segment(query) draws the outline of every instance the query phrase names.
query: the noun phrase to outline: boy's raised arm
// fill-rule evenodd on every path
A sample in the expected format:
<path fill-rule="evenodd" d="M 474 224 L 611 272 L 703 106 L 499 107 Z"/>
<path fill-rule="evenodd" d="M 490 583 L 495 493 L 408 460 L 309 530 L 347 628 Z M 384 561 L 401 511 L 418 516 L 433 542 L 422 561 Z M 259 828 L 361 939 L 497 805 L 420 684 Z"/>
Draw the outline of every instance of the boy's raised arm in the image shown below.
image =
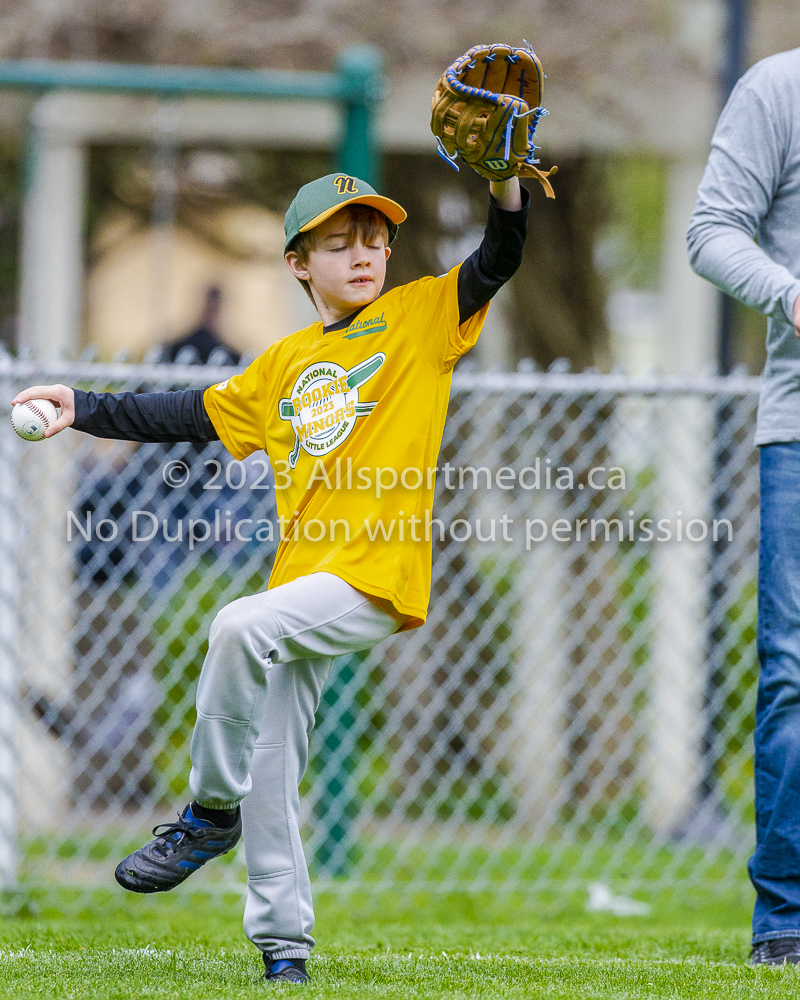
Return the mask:
<path fill-rule="evenodd" d="M 461 265 L 458 275 L 459 322 L 463 323 L 480 310 L 514 274 L 520 265 L 527 228 L 527 217 L 530 199 L 528 191 L 520 185 L 518 178 L 514 177 L 502 182 L 490 182 L 491 197 L 487 223 L 482 243 Z"/>
<path fill-rule="evenodd" d="M 86 392 L 59 384 L 45 386 L 39 385 L 23 390 L 12 400 L 12 406 L 36 398 L 48 399 L 61 408 L 61 415 L 44 436 L 51 437 L 69 426 L 99 437 L 146 442 L 174 443 L 184 441 L 202 442 L 220 439 L 202 403 L 205 389 L 195 389 L 156 393 L 102 393 Z"/>
<path fill-rule="evenodd" d="M 518 211 L 523 208 L 522 189 L 518 177 L 515 176 L 503 181 L 494 181 L 490 182 L 490 193 L 500 208 L 506 211 Z"/>

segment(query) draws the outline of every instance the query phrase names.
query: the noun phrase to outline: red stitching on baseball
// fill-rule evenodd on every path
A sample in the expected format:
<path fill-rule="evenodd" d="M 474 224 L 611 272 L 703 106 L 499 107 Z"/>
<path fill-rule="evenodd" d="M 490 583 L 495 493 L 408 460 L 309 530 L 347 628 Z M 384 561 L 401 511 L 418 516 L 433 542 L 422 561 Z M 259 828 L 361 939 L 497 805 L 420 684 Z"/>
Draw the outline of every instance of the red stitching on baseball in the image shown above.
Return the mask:
<path fill-rule="evenodd" d="M 37 406 L 31 401 L 27 401 L 24 405 L 28 407 L 37 415 L 43 420 L 47 429 L 49 429 L 50 425 L 49 419 L 45 413 Z"/>

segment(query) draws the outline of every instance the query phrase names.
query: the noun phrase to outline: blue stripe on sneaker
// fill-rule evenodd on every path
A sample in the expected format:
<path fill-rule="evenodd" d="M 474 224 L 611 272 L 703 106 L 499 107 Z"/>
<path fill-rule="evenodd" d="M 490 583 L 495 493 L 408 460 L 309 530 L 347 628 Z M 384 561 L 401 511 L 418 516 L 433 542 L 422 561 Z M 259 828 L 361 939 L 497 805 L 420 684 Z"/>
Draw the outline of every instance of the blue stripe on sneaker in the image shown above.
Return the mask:
<path fill-rule="evenodd" d="M 214 825 L 210 822 L 194 815 L 194 814 L 191 808 L 191 803 L 184 809 L 183 817 L 192 827 L 199 828 L 209 828 Z"/>
<path fill-rule="evenodd" d="M 200 868 L 202 864 L 192 862 L 187 860 L 182 861 L 178 862 L 178 867 L 186 868 L 193 872 Z"/>
<path fill-rule="evenodd" d="M 194 850 L 191 855 L 193 858 L 207 860 L 216 856 L 215 852 L 206 852 L 198 850 Z"/>
<path fill-rule="evenodd" d="M 293 962 L 289 960 L 277 960 L 272 963 L 270 972 L 273 974 L 277 974 L 287 968 L 294 967 Z"/>

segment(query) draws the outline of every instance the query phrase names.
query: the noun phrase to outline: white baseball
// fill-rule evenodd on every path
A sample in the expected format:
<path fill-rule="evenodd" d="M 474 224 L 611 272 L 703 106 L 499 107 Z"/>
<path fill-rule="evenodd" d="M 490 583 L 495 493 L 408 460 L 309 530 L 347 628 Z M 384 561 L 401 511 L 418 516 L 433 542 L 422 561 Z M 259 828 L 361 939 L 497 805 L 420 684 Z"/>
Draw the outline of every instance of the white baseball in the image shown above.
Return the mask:
<path fill-rule="evenodd" d="M 25 440 L 34 442 L 43 440 L 45 431 L 53 425 L 57 419 L 56 407 L 47 399 L 34 399 L 12 406 L 11 420 L 12 425 L 17 434 Z"/>

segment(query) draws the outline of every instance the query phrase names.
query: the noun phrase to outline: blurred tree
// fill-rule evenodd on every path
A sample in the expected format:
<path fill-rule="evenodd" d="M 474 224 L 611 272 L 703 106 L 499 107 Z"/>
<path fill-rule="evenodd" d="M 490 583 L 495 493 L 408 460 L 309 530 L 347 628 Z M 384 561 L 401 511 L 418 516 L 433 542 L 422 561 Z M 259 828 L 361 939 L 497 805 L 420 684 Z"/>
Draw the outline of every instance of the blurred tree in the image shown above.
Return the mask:
<path fill-rule="evenodd" d="M 319 67 L 331 64 L 340 48 L 360 41 L 376 44 L 386 52 L 391 66 L 441 72 L 441 66 L 482 38 L 531 39 L 549 71 L 598 105 L 615 104 L 621 116 L 630 99 L 624 89 L 644 77 L 706 72 L 691 54 L 692 44 L 663 44 L 685 33 L 683 25 L 686 4 L 676 0 L 617 0 L 611 5 L 590 0 L 512 0 L 500 6 L 487 0 L 431 0 L 374 0 L 367 11 L 354 0 L 298 0 L 290 5 L 283 0 L 242 0 L 235 4 L 212 0 L 50 0 L 46 5 L 36 0 L 17 0 L 0 5 L 0 53 L 6 56 L 35 56 L 250 66 Z M 690 5 L 693 22 L 703 23 L 702 8 L 719 4 L 701 0 Z M 791 12 L 790 1 L 780 4 Z"/>

